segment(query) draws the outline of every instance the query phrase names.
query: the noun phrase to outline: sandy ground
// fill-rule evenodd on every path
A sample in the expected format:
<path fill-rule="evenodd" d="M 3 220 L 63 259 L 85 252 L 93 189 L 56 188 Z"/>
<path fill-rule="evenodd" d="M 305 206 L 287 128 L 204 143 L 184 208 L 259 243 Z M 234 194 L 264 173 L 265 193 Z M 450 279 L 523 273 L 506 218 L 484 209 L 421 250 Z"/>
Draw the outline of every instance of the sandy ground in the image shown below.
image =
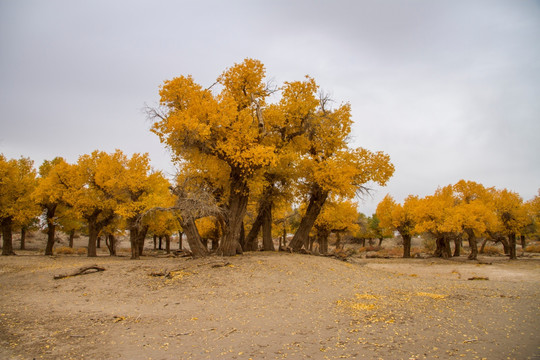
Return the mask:
<path fill-rule="evenodd" d="M 205 259 L 171 258 L 147 256 L 136 262 L 124 257 L 112 258 L 104 255 L 94 258 L 72 255 L 44 256 L 32 251 L 18 251 L 19 257 L 0 257 L 0 359 L 11 359 L 316 359 L 540 359 L 540 258 L 524 258 L 511 262 L 502 257 L 480 259 L 487 264 L 466 261 L 464 257 L 452 260 L 426 259 L 353 259 L 349 263 L 330 258 L 298 254 L 257 252 L 231 258 L 210 257 Z M 92 263 L 104 267 L 106 271 L 56 280 L 53 276 L 72 272 Z M 467 280 L 474 277 L 486 277 L 490 280 Z M 154 276 L 157 272 L 168 276 Z"/>

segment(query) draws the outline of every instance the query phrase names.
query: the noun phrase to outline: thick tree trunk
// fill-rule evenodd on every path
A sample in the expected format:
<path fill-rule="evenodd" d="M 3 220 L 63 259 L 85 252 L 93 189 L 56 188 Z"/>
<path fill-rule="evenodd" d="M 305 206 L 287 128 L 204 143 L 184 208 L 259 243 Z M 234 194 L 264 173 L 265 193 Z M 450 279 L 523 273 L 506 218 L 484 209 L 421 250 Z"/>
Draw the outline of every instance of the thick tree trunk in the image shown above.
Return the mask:
<path fill-rule="evenodd" d="M 26 226 L 22 226 L 21 229 L 20 249 L 21 250 L 25 250 L 25 243 L 27 230 Z"/>
<path fill-rule="evenodd" d="M 114 218 L 114 214 L 110 214 L 102 219 L 98 221 L 98 217 L 101 213 L 101 210 L 93 211 L 95 212 L 86 218 L 88 225 L 89 234 L 88 247 L 88 257 L 97 257 L 97 241 L 100 231 L 111 222 Z"/>
<path fill-rule="evenodd" d="M 97 257 L 97 240 L 99 232 L 98 226 L 95 221 L 89 221 L 88 226 L 89 233 L 88 248 L 88 257 Z"/>
<path fill-rule="evenodd" d="M 312 190 L 309 203 L 306 212 L 301 221 L 299 227 L 289 245 L 289 247 L 296 251 L 300 250 L 305 243 L 314 224 L 328 196 L 328 191 L 323 190 L 317 185 L 315 185 Z"/>
<path fill-rule="evenodd" d="M 461 253 L 462 242 L 462 238 L 461 235 L 458 235 L 454 237 L 454 252 L 453 256 L 455 257 L 459 257 Z"/>
<path fill-rule="evenodd" d="M 384 239 L 385 238 L 381 237 L 379 239 L 378 247 L 380 248 L 382 245 L 382 243 Z"/>
<path fill-rule="evenodd" d="M 403 241 L 403 258 L 410 258 L 411 256 L 411 238 L 412 238 L 410 234 L 401 234 Z"/>
<path fill-rule="evenodd" d="M 471 229 L 466 229 L 467 237 L 468 235 L 468 240 L 470 251 L 470 253 L 468 257 L 469 260 L 477 260 L 478 251 L 477 240 L 476 236 L 473 230 Z M 482 252 L 483 252 L 484 247 L 487 240 L 487 238 L 482 245 L 481 253 Z"/>
<path fill-rule="evenodd" d="M 526 239 L 525 235 L 521 235 L 520 237 L 521 243 L 521 247 L 523 252 L 525 252 L 526 244 Z"/>
<path fill-rule="evenodd" d="M 449 242 L 447 237 L 443 235 L 438 235 L 436 238 L 436 249 L 434 255 L 436 257 L 441 257 L 445 259 L 449 259 L 452 255 Z"/>
<path fill-rule="evenodd" d="M 73 248 L 74 244 L 75 230 L 71 230 L 69 236 L 69 247 L 72 248 Z"/>
<path fill-rule="evenodd" d="M 116 256 L 116 239 L 114 235 L 110 234 L 105 237 L 105 242 L 110 254 L 110 256 Z"/>
<path fill-rule="evenodd" d="M 155 233 L 153 236 L 153 250 L 157 250 L 157 236 Z"/>
<path fill-rule="evenodd" d="M 262 230 L 263 236 L 263 251 L 275 251 L 272 235 L 272 203 L 270 202 L 264 211 L 263 218 Z"/>
<path fill-rule="evenodd" d="M 142 254 L 142 249 L 144 246 L 144 242 L 148 229 L 148 225 L 144 225 L 141 227 L 137 226 L 137 218 L 128 220 L 130 235 L 131 259 L 139 259 Z"/>
<path fill-rule="evenodd" d="M 330 234 L 330 232 L 328 231 L 322 231 L 318 237 L 319 248 L 319 252 L 322 254 L 327 254 L 328 252 L 328 238 Z"/>
<path fill-rule="evenodd" d="M 505 256 L 506 255 L 510 255 L 510 245 L 507 239 L 503 236 L 497 236 L 496 240 L 498 241 L 496 242 L 501 242 L 503 246 Z"/>
<path fill-rule="evenodd" d="M 512 261 L 512 259 L 517 259 L 516 240 L 516 234 L 514 233 L 512 233 L 508 235 L 509 241 L 509 257 Z"/>
<path fill-rule="evenodd" d="M 259 211 L 255 220 L 245 240 L 243 249 L 246 251 L 257 251 L 259 247 L 258 240 L 258 236 L 263 220 L 263 213 Z"/>
<path fill-rule="evenodd" d="M 166 254 L 170 254 L 170 235 L 165 235 L 166 253 Z"/>
<path fill-rule="evenodd" d="M 228 217 L 227 230 L 223 238 L 217 251 L 217 254 L 223 256 L 233 256 L 237 254 L 242 254 L 242 249 L 239 241 L 243 222 L 247 207 L 249 194 L 249 190 L 247 182 L 241 175 L 241 169 L 232 169 L 230 177 L 231 184 L 230 187 L 230 194 L 228 210 Z"/>
<path fill-rule="evenodd" d="M 189 246 L 192 253 L 194 257 L 203 257 L 208 255 L 208 250 L 203 245 L 197 228 L 194 219 L 191 217 L 186 215 L 180 219 L 181 221 L 181 225 L 183 230 L 186 235 Z"/>
<path fill-rule="evenodd" d="M 47 256 L 52 256 L 53 254 L 53 250 L 55 239 L 55 228 L 54 217 L 56 209 L 56 205 L 52 205 L 54 206 L 47 207 L 46 211 L 47 233 L 47 241 L 46 245 L 45 254 Z"/>
<path fill-rule="evenodd" d="M 158 249 L 161 250 L 162 250 L 162 240 L 163 236 L 158 236 L 158 242 L 159 244 Z"/>
<path fill-rule="evenodd" d="M 12 231 L 13 221 L 11 217 L 7 217 L 9 218 L 3 218 L 1 222 L 2 232 L 2 236 L 3 240 L 2 244 L 2 255 L 7 256 L 12 255 L 16 255 L 14 251 L 13 252 L 12 235 Z"/>

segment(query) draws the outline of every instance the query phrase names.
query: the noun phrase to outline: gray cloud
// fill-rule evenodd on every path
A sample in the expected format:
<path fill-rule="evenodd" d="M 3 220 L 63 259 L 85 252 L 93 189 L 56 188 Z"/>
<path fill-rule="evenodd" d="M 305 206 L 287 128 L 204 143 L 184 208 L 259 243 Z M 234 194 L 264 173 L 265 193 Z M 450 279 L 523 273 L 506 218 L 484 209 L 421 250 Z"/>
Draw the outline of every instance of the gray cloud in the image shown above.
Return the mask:
<path fill-rule="evenodd" d="M 61 154 L 74 162 L 79 155 L 98 149 L 110 151 L 116 148 L 129 152 L 150 152 L 154 165 L 172 172 L 167 153 L 152 134 L 141 110 L 145 102 L 153 105 L 158 99 L 158 88 L 162 81 L 181 74 L 192 74 L 199 83 L 210 85 L 225 68 L 247 57 L 258 58 L 265 63 L 269 76 L 279 83 L 309 74 L 339 102 L 351 102 L 355 121 L 352 138 L 354 145 L 388 152 L 396 166 L 396 174 L 386 189 L 377 189 L 373 198 L 364 202 L 360 210 L 370 214 L 384 194 L 390 191 L 399 201 L 411 193 L 426 195 L 436 188 L 465 178 L 517 191 L 527 198 L 533 197 L 539 187 L 540 171 L 536 157 L 540 150 L 537 139 L 540 125 L 540 48 L 537 44 L 540 33 L 540 5 L 533 1 L 478 1 L 456 2 L 418 0 L 404 1 L 113 1 L 0 1 L 0 151 L 10 157 L 31 156 L 37 163 Z"/>

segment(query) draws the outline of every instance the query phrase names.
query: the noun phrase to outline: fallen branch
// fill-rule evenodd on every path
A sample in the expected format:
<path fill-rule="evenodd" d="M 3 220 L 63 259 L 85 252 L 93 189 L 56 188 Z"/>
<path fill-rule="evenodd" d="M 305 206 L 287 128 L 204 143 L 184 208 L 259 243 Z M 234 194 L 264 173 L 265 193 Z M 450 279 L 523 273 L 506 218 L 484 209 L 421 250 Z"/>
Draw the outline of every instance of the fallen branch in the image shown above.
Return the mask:
<path fill-rule="evenodd" d="M 475 277 L 477 276 L 469 278 L 467 279 L 470 280 L 489 280 L 489 278 L 487 277 Z"/>
<path fill-rule="evenodd" d="M 67 274 L 57 275 L 54 276 L 54 280 L 59 279 L 70 277 L 81 275 L 89 274 L 104 271 L 106 269 L 97 265 L 92 265 L 90 266 L 82 267 L 77 271 L 71 274 Z M 96 270 L 94 271 L 89 271 L 91 270 Z"/>

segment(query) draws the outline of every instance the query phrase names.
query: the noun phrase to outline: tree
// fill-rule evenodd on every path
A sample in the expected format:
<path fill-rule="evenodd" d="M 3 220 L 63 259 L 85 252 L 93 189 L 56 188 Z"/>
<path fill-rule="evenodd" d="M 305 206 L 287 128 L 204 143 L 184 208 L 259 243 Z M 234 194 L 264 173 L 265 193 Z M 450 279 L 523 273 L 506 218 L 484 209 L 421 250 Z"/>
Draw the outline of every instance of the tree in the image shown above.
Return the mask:
<path fill-rule="evenodd" d="M 476 261 L 478 252 L 477 238 L 495 226 L 496 220 L 495 214 L 490 199 L 490 191 L 480 184 L 472 181 L 461 180 L 453 186 L 453 192 L 456 200 L 453 213 L 449 221 L 453 223 L 453 228 L 461 228 L 464 233 L 467 234 L 469 244 L 470 252 L 468 259 Z M 459 244 L 456 244 L 455 254 L 459 255 Z"/>
<path fill-rule="evenodd" d="M 384 199 L 377 205 L 376 214 L 379 220 L 379 226 L 387 231 L 398 231 L 403 240 L 403 257 L 408 259 L 411 255 L 411 240 L 416 231 L 416 222 L 414 213 L 418 203 L 418 197 L 410 195 L 404 201 L 403 205 L 396 203 L 394 199 L 389 195 L 386 195 Z"/>
<path fill-rule="evenodd" d="M 509 249 L 509 255 L 510 259 L 517 259 L 516 244 L 516 237 L 520 235 L 524 228 L 528 223 L 527 210 L 523 203 L 522 198 L 516 193 L 503 188 L 502 190 L 491 190 L 494 201 L 495 213 L 498 219 L 497 230 L 508 237 Z"/>
<path fill-rule="evenodd" d="M 144 221 L 143 217 L 149 210 L 157 207 L 172 206 L 174 199 L 169 190 L 170 184 L 168 180 L 159 172 L 153 171 L 150 165 L 150 160 L 147 153 L 143 154 L 134 153 L 130 159 L 119 151 L 114 154 L 116 159 L 114 164 L 117 176 L 107 184 L 108 191 L 116 199 L 117 203 L 115 211 L 116 214 L 126 219 L 128 229 L 130 233 L 131 259 L 138 259 L 143 253 L 144 241 L 150 225 L 148 221 Z"/>
<path fill-rule="evenodd" d="M 95 151 L 89 155 L 82 155 L 76 164 L 70 166 L 69 175 L 63 181 L 66 187 L 65 196 L 66 201 L 73 209 L 80 218 L 84 219 L 88 226 L 89 239 L 88 242 L 88 256 L 93 257 L 97 256 L 97 252 L 96 248 L 98 236 L 102 229 L 109 225 L 115 219 L 115 212 L 118 202 L 115 197 L 112 185 L 121 174 L 118 165 L 119 160 L 122 156 L 120 151 L 110 154 L 99 151 Z"/>
<path fill-rule="evenodd" d="M 321 213 L 317 218 L 314 227 L 319 245 L 319 251 L 325 255 L 328 251 L 328 238 L 331 233 L 335 233 L 337 238 L 336 247 L 336 251 L 341 247 L 341 235 L 346 232 L 352 232 L 357 231 L 359 227 L 356 221 L 358 217 L 357 204 L 349 200 L 342 201 L 336 200 L 325 202 Z"/>
<path fill-rule="evenodd" d="M 38 185 L 32 195 L 35 202 L 41 207 L 47 228 L 47 242 L 45 251 L 45 255 L 53 255 L 53 248 L 55 240 L 55 233 L 59 211 L 66 210 L 64 194 L 67 189 L 64 181 L 69 174 L 69 166 L 62 157 L 57 157 L 51 161 L 45 160 L 39 169 Z"/>
<path fill-rule="evenodd" d="M 36 185 L 36 172 L 33 168 L 33 161 L 28 158 L 21 157 L 19 160 L 7 160 L 3 154 L 0 154 L 0 225 L 2 229 L 3 244 L 2 249 L 2 255 L 14 255 L 12 240 L 12 231 L 14 224 L 18 223 L 23 224 L 30 218 L 34 217 L 37 214 L 35 205 L 32 200 L 30 195 Z"/>
<path fill-rule="evenodd" d="M 378 246 L 381 247 L 382 243 L 385 238 L 392 238 L 393 236 L 393 231 L 391 231 L 385 228 L 380 226 L 380 221 L 376 213 L 371 216 L 372 217 L 367 218 L 368 229 L 373 237 L 378 239 L 379 241 Z"/>
<path fill-rule="evenodd" d="M 228 189 L 226 211 L 226 230 L 217 253 L 229 256 L 242 252 L 239 239 L 249 195 L 248 183 L 257 170 L 269 165 L 275 161 L 274 148 L 263 143 L 264 131 L 264 124 L 261 113 L 269 93 L 264 83 L 265 69 L 258 60 L 248 59 L 226 70 L 216 81 L 222 88 L 219 93 L 215 94 L 196 83 L 191 76 L 181 76 L 165 82 L 160 91 L 160 104 L 166 109 L 163 114 L 153 111 L 155 121 L 153 130 L 170 149 L 176 161 L 197 162 L 202 157 L 209 157 L 220 162 L 228 168 Z"/>
<path fill-rule="evenodd" d="M 289 246 L 294 250 L 299 250 L 303 245 L 325 202 L 330 194 L 344 198 L 351 198 L 360 192 L 365 191 L 367 182 L 375 182 L 383 187 L 394 172 L 389 156 L 381 152 L 372 152 L 362 148 L 352 149 L 346 148 L 346 140 L 350 130 L 350 109 L 347 104 L 332 112 L 324 110 L 321 122 L 311 134 L 309 155 L 304 158 L 301 163 L 304 193 L 308 194 L 309 198 L 306 212 Z"/>

